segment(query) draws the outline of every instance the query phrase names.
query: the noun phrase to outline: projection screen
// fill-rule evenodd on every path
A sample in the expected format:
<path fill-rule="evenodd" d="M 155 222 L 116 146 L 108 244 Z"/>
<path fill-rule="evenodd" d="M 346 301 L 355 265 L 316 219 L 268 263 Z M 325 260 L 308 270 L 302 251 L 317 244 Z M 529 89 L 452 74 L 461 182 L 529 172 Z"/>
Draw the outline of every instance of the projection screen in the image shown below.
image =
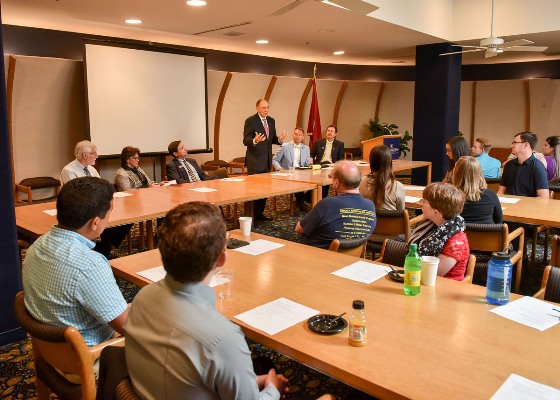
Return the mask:
<path fill-rule="evenodd" d="M 97 145 L 99 156 L 120 155 L 122 148 L 126 146 L 139 147 L 142 153 L 166 153 L 168 144 L 174 140 L 183 140 L 190 152 L 205 151 L 209 148 L 207 117 L 206 62 L 204 55 L 185 53 L 178 54 L 154 50 L 123 47 L 119 45 L 86 43 L 84 52 L 87 104 L 90 140 Z"/>

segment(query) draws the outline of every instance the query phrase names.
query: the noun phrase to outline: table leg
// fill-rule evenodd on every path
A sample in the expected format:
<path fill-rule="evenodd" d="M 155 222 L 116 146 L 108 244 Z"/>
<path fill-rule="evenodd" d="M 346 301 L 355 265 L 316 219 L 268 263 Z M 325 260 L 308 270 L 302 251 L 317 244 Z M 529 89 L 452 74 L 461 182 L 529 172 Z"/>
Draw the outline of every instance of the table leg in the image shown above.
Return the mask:
<path fill-rule="evenodd" d="M 153 220 L 149 219 L 151 220 L 147 220 L 145 225 L 146 229 L 147 244 L 149 250 L 154 249 L 154 243 L 153 224 Z"/>
<path fill-rule="evenodd" d="M 314 207 L 320 199 L 319 197 L 323 196 L 322 195 L 322 189 L 321 191 L 322 186 L 320 185 L 313 190 L 312 189 L 311 198 L 311 206 Z"/>
<path fill-rule="evenodd" d="M 426 185 L 429 185 L 431 183 L 432 173 L 432 164 L 429 164 L 427 167 L 427 172 Z"/>
<path fill-rule="evenodd" d="M 253 201 L 249 201 L 244 203 L 244 216 L 249 216 L 254 218 L 254 205 Z"/>

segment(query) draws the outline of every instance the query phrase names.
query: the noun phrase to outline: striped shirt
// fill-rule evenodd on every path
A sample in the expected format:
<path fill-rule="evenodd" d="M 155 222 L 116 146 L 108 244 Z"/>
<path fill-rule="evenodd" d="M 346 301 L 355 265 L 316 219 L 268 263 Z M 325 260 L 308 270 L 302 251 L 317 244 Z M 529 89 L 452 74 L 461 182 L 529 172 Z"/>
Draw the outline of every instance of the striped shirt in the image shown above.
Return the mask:
<path fill-rule="evenodd" d="M 27 252 L 22 273 L 26 307 L 33 317 L 46 324 L 62 326 L 74 326 L 79 330 L 88 346 L 96 345 L 110 338 L 114 332 L 108 323 L 124 312 L 127 305 L 116 283 L 107 259 L 102 255 L 92 250 L 94 242 L 77 233 L 54 226 L 51 231 L 36 240 Z"/>

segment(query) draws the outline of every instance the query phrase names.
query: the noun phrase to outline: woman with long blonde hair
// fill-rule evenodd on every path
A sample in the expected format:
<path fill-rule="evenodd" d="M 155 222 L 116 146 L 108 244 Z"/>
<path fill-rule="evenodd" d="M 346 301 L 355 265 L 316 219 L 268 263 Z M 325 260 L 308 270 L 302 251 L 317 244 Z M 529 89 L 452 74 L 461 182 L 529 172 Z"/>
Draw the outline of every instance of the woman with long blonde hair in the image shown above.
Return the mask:
<path fill-rule="evenodd" d="M 488 188 L 480 165 L 474 157 L 468 156 L 462 156 L 456 161 L 453 173 L 453 184 L 465 194 L 465 203 L 461 215 L 467 223 L 500 224 L 503 222 L 503 215 L 501 206 L 497 194 Z"/>
<path fill-rule="evenodd" d="M 370 163 L 370 174 L 363 177 L 359 187 L 360 194 L 365 198 L 372 200 L 375 206 L 376 210 L 396 210 L 400 211 L 404 210 L 405 204 L 405 193 L 403 184 L 395 179 L 392 168 L 392 158 L 391 153 L 388 147 L 384 145 L 378 145 L 371 150 L 369 159 Z"/>

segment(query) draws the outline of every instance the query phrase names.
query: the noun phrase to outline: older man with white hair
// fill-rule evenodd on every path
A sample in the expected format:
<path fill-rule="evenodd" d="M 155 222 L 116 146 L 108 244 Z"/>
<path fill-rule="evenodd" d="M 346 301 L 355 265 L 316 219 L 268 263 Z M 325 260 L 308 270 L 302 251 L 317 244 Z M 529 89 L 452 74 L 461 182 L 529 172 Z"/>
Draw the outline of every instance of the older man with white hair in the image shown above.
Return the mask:
<path fill-rule="evenodd" d="M 100 177 L 99 173 L 97 171 L 93 166 L 97 158 L 97 146 L 88 140 L 84 140 L 76 144 L 74 152 L 76 159 L 65 166 L 62 170 L 60 180 L 63 185 L 75 178 L 87 176 Z"/>

